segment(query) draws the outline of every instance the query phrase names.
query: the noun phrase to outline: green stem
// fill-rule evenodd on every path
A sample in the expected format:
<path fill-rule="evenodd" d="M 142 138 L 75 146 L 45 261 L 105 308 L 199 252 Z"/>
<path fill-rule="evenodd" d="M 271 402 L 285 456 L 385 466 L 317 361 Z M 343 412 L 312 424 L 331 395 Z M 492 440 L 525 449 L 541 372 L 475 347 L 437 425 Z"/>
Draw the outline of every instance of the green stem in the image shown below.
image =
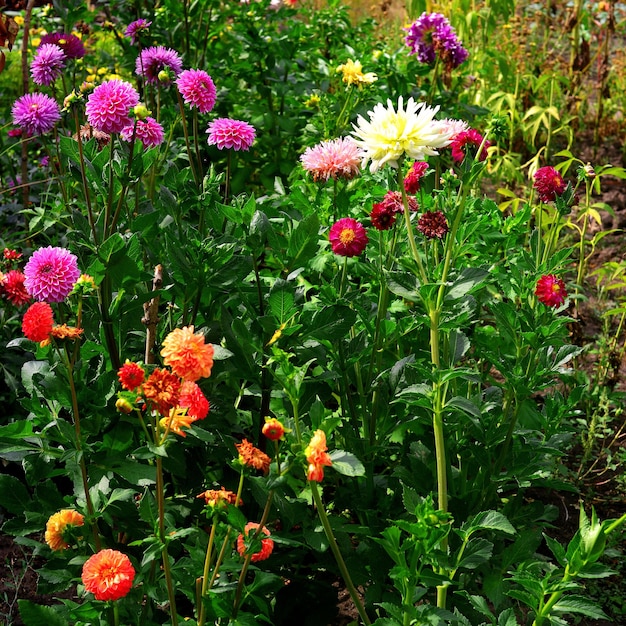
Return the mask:
<path fill-rule="evenodd" d="M 206 612 L 203 600 L 207 591 L 209 580 L 209 572 L 212 553 L 217 525 L 217 518 L 215 515 L 213 521 L 210 533 L 205 559 L 202 580 L 202 586 L 199 601 L 200 607 L 198 621 L 198 626 L 203 626 L 205 619 L 205 614 Z"/>
<path fill-rule="evenodd" d="M 319 517 L 323 527 L 330 546 L 344 581 L 357 610 L 364 624 L 370 626 L 371 622 L 367 614 L 357 591 L 353 583 L 346 565 L 340 551 L 321 499 L 316 481 L 309 481 L 309 484 Z"/>
<path fill-rule="evenodd" d="M 156 475 L 156 490 L 158 513 L 158 527 L 159 539 L 162 546 L 161 550 L 162 554 L 163 569 L 165 577 L 170 608 L 170 614 L 172 622 L 172 626 L 178 626 L 178 618 L 176 608 L 175 594 L 173 584 L 171 570 L 166 542 L 165 525 L 165 509 L 164 486 L 162 457 L 157 455 L 156 460 L 157 477 Z M 158 436 L 158 421 L 156 431 Z"/>
<path fill-rule="evenodd" d="M 398 186 L 401 192 L 403 204 L 405 222 L 407 233 L 407 237 L 413 258 L 417 266 L 420 278 L 423 284 L 427 284 L 428 280 L 416 243 L 413 229 L 411 221 L 411 215 L 408 202 L 408 199 L 404 185 L 404 178 L 402 168 L 402 158 L 398 165 Z"/>

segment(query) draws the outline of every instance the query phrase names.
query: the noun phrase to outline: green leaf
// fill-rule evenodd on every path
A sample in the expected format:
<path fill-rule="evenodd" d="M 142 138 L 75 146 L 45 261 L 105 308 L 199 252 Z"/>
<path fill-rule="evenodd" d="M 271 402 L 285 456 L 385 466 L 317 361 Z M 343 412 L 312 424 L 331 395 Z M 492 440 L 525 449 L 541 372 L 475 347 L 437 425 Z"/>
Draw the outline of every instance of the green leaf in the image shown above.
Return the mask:
<path fill-rule="evenodd" d="M 317 250 L 318 244 L 319 222 L 317 215 L 313 213 L 302 220 L 291 234 L 287 251 L 288 256 L 290 260 L 289 267 L 293 269 L 304 265 L 314 255 Z"/>
<path fill-rule="evenodd" d="M 11 513 L 17 515 L 21 515 L 28 510 L 31 504 L 31 498 L 25 486 L 16 478 L 10 475 L 1 474 L 0 477 L 0 493 L 2 493 L 2 497 L 0 501 L 0 508 L 4 508 Z"/>
<path fill-rule="evenodd" d="M 356 312 L 346 306 L 340 305 L 336 305 L 323 308 L 314 315 L 311 324 L 312 328 L 310 334 L 315 338 L 319 340 L 327 340 L 334 341 L 345 337 L 356 320 Z"/>
<path fill-rule="evenodd" d="M 474 569 L 486 562 L 491 558 L 493 550 L 493 544 L 490 542 L 483 538 L 472 538 L 468 543 L 462 558 L 457 567 L 459 568 Z"/>
<path fill-rule="evenodd" d="M 484 511 L 476 515 L 474 518 L 463 525 L 463 529 L 468 535 L 480 529 L 486 529 L 502 531 L 508 534 L 514 534 L 517 532 L 504 515 L 494 510 L 487 511 Z"/>
<path fill-rule="evenodd" d="M 60 617 L 52 608 L 36 604 L 27 600 L 18 600 L 19 612 L 25 626 L 69 626 L 67 622 Z"/>
<path fill-rule="evenodd" d="M 563 614 L 578 613 L 594 619 L 610 619 L 602 610 L 602 609 L 584 596 L 570 595 L 561 598 L 554 606 L 552 610 L 557 613 Z"/>
<path fill-rule="evenodd" d="M 470 292 L 481 283 L 483 282 L 489 271 L 479 268 L 475 268 L 469 267 L 464 269 L 456 279 L 446 294 L 446 300 L 454 300 L 462 297 Z"/>
<path fill-rule="evenodd" d="M 293 316 L 295 309 L 294 305 L 295 298 L 291 288 L 285 281 L 277 281 L 270 292 L 269 297 L 269 305 L 272 315 L 277 318 L 279 324 L 285 323 Z"/>
<path fill-rule="evenodd" d="M 332 467 L 338 472 L 343 475 L 350 476 L 361 476 L 365 474 L 365 469 L 363 465 L 356 456 L 343 450 L 335 450 L 329 454 L 329 455 L 333 464 Z"/>

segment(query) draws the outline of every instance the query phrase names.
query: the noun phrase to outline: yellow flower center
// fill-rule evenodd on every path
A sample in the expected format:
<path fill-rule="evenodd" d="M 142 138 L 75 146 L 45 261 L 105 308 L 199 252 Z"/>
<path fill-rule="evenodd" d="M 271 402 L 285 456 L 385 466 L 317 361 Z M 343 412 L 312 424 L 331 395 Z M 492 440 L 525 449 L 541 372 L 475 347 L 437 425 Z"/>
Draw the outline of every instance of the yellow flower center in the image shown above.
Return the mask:
<path fill-rule="evenodd" d="M 355 231 L 350 228 L 346 228 L 341 231 L 339 238 L 343 245 L 347 245 L 353 242 L 355 238 Z"/>

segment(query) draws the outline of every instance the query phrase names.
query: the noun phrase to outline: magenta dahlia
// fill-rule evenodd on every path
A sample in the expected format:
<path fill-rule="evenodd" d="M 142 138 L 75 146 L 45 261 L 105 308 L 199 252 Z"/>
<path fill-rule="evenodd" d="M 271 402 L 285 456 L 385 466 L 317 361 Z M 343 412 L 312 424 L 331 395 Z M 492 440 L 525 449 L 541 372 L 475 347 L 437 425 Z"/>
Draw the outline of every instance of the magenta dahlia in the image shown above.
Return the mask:
<path fill-rule="evenodd" d="M 24 268 L 25 279 L 24 284 L 27 292 L 37 300 L 50 303 L 61 302 L 69 295 L 80 276 L 76 255 L 63 248 L 49 246 L 35 251 Z"/>
<path fill-rule="evenodd" d="M 40 47 L 47 44 L 52 44 L 56 45 L 62 49 L 68 59 L 73 59 L 85 57 L 85 48 L 81 39 L 75 35 L 64 33 L 50 33 L 42 37 L 39 46 Z"/>
<path fill-rule="evenodd" d="M 95 88 L 88 98 L 86 106 L 86 112 L 89 123 L 94 129 L 107 133 L 118 133 L 131 123 L 130 111 L 139 101 L 139 95 L 131 84 L 120 80 L 112 80 L 103 83 Z"/>
<path fill-rule="evenodd" d="M 365 228 L 357 220 L 347 217 L 340 219 L 334 223 L 329 232 L 329 238 L 333 252 L 341 256 L 351 257 L 360 255 L 365 248 L 368 242 L 368 237 Z"/>
<path fill-rule="evenodd" d="M 164 131 L 162 125 L 153 118 L 148 116 L 144 119 L 136 119 L 136 126 L 132 122 L 121 131 L 120 135 L 123 140 L 130 141 L 135 137 L 135 139 L 141 141 L 145 148 L 158 146 L 163 142 L 164 136 Z"/>
<path fill-rule="evenodd" d="M 175 50 L 161 46 L 157 46 L 142 50 L 136 61 L 136 74 L 145 78 L 146 82 L 150 83 L 171 84 L 171 74 L 177 76 L 182 72 L 182 60 L 179 54 Z M 169 78 L 164 79 L 164 72 Z"/>
<path fill-rule="evenodd" d="M 249 150 L 255 138 L 255 128 L 246 122 L 227 118 L 219 118 L 211 122 L 206 132 L 209 134 L 208 141 L 208 145 L 215 145 L 219 150 L 229 149 L 233 149 L 237 151 L 245 150 Z"/>
<path fill-rule="evenodd" d="M 415 161 L 404 179 L 404 183 L 405 191 L 410 194 L 416 194 L 420 188 L 420 182 L 428 170 L 428 163 L 421 161 Z"/>
<path fill-rule="evenodd" d="M 537 190 L 540 200 L 545 203 L 553 201 L 564 193 L 566 188 L 566 184 L 561 174 L 553 167 L 548 166 L 537 169 L 534 175 L 534 180 L 533 187 Z"/>
<path fill-rule="evenodd" d="M 555 275 L 542 275 L 536 284 L 535 294 L 540 302 L 547 306 L 553 307 L 557 307 L 563 304 L 567 295 L 564 281 Z"/>
<path fill-rule="evenodd" d="M 34 58 L 31 64 L 30 71 L 34 82 L 39 85 L 48 86 L 52 85 L 61 75 L 65 67 L 66 55 L 64 51 L 56 44 L 43 44 L 37 50 Z"/>
<path fill-rule="evenodd" d="M 458 133 L 454 138 L 451 144 L 451 151 L 453 160 L 458 163 L 462 162 L 466 155 L 466 146 L 472 146 L 478 149 L 483 143 L 483 137 L 477 130 L 470 128 L 468 130 Z M 482 148 L 480 155 L 477 155 L 477 160 L 484 161 L 487 157 L 487 148 L 491 146 L 491 142 L 486 140 Z"/>
<path fill-rule="evenodd" d="M 30 93 L 22 96 L 15 101 L 12 108 L 12 119 L 14 124 L 30 135 L 39 135 L 44 134 L 52 130 L 54 126 L 61 118 L 60 109 L 56 101 L 49 96 L 39 93 Z"/>
<path fill-rule="evenodd" d="M 134 21 L 128 25 L 124 33 L 126 37 L 130 38 L 133 44 L 137 44 L 141 35 L 148 30 L 152 23 L 151 21 L 148 21 L 142 18 Z"/>
<path fill-rule="evenodd" d="M 179 91 L 184 100 L 191 108 L 196 107 L 200 113 L 208 113 L 213 109 L 216 99 L 216 89 L 213 80 L 206 71 L 194 69 L 181 72 L 177 79 L 176 83 Z"/>

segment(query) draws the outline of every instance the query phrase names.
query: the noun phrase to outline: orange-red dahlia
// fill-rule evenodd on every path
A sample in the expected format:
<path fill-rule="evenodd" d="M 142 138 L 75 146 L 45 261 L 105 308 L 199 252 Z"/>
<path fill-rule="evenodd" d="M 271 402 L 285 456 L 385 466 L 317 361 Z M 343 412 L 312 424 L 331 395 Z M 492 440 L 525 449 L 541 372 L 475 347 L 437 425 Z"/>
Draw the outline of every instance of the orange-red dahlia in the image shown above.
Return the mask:
<path fill-rule="evenodd" d="M 268 473 L 271 461 L 270 457 L 252 444 L 245 438 L 241 443 L 235 445 L 239 453 L 239 459 L 242 464 L 246 466 L 261 470 L 266 474 Z"/>
<path fill-rule="evenodd" d="M 161 419 L 160 422 L 161 428 L 164 430 L 168 428 L 175 433 L 186 438 L 186 434 L 183 428 L 190 428 L 192 423 L 197 419 L 187 413 L 187 409 L 178 407 L 170 409 L 170 415 Z"/>
<path fill-rule="evenodd" d="M 265 423 L 262 429 L 262 434 L 272 441 L 276 441 L 282 439 L 285 432 L 285 428 L 279 420 L 275 418 L 265 418 Z"/>
<path fill-rule="evenodd" d="M 256 529 L 260 527 L 258 523 L 250 522 L 245 525 L 244 534 L 239 534 L 237 541 L 237 551 L 242 556 L 246 556 L 247 550 L 246 542 L 257 533 Z M 267 538 L 261 538 L 261 550 L 251 555 L 251 561 L 256 562 L 268 559 L 274 549 L 274 540 Z M 268 537 L 270 536 L 269 530 L 264 526 L 261 531 Z M 254 530 L 255 532 L 249 532 Z"/>
<path fill-rule="evenodd" d="M 46 542 L 53 551 L 60 551 L 69 547 L 69 544 L 65 541 L 64 536 L 66 530 L 68 526 L 75 527 L 84 525 L 84 516 L 76 511 L 69 509 L 65 509 L 53 514 L 48 520 L 46 524 L 46 529 L 44 537 Z"/>
<path fill-rule="evenodd" d="M 206 344 L 204 338 L 201 334 L 194 334 L 194 325 L 175 330 L 169 333 L 163 342 L 162 356 L 166 365 L 170 366 L 173 372 L 185 380 L 193 381 L 210 376 L 213 363 L 214 350 L 212 344 Z"/>
<path fill-rule="evenodd" d="M 143 368 L 136 363 L 126 360 L 125 364 L 119 369 L 117 374 L 122 387 L 129 391 L 133 391 L 139 387 L 145 380 L 145 372 Z"/>
<path fill-rule="evenodd" d="M 204 419 L 208 414 L 210 406 L 209 402 L 197 384 L 194 382 L 187 380 L 181 384 L 179 399 L 179 407 L 188 409 L 187 413 L 195 420 L 200 419 Z"/>
<path fill-rule="evenodd" d="M 104 549 L 90 557 L 84 564 L 82 572 L 82 581 L 87 591 L 93 593 L 96 599 L 102 601 L 117 600 L 127 595 L 131 588 L 135 574 L 135 571 L 128 557 L 119 551 L 108 549 Z"/>
<path fill-rule="evenodd" d="M 29 307 L 23 316 L 22 325 L 22 330 L 26 338 L 36 342 L 40 342 L 48 339 L 54 323 L 52 309 L 48 303 L 42 302 L 36 302 Z"/>
<path fill-rule="evenodd" d="M 196 497 L 199 498 L 204 498 L 206 505 L 213 508 L 218 507 L 222 507 L 228 504 L 236 504 L 236 494 L 233 492 L 222 488 L 218 490 L 207 490 Z M 242 500 L 240 498 L 239 505 L 242 505 Z"/>
<path fill-rule="evenodd" d="M 162 415 L 167 416 L 172 408 L 177 406 L 180 389 L 180 379 L 167 369 L 155 369 L 150 375 L 143 386 L 143 393 L 150 406 Z"/>
<path fill-rule="evenodd" d="M 307 479 L 313 481 L 320 482 L 324 477 L 324 466 L 332 466 L 332 461 L 327 453 L 326 436 L 324 431 L 317 429 L 305 451 L 306 459 L 309 464 L 307 472 Z"/>
<path fill-rule="evenodd" d="M 561 306 L 564 302 L 567 295 L 565 284 L 562 279 L 553 274 L 541 276 L 536 285 L 535 294 L 540 302 L 547 306 L 554 307 Z"/>

